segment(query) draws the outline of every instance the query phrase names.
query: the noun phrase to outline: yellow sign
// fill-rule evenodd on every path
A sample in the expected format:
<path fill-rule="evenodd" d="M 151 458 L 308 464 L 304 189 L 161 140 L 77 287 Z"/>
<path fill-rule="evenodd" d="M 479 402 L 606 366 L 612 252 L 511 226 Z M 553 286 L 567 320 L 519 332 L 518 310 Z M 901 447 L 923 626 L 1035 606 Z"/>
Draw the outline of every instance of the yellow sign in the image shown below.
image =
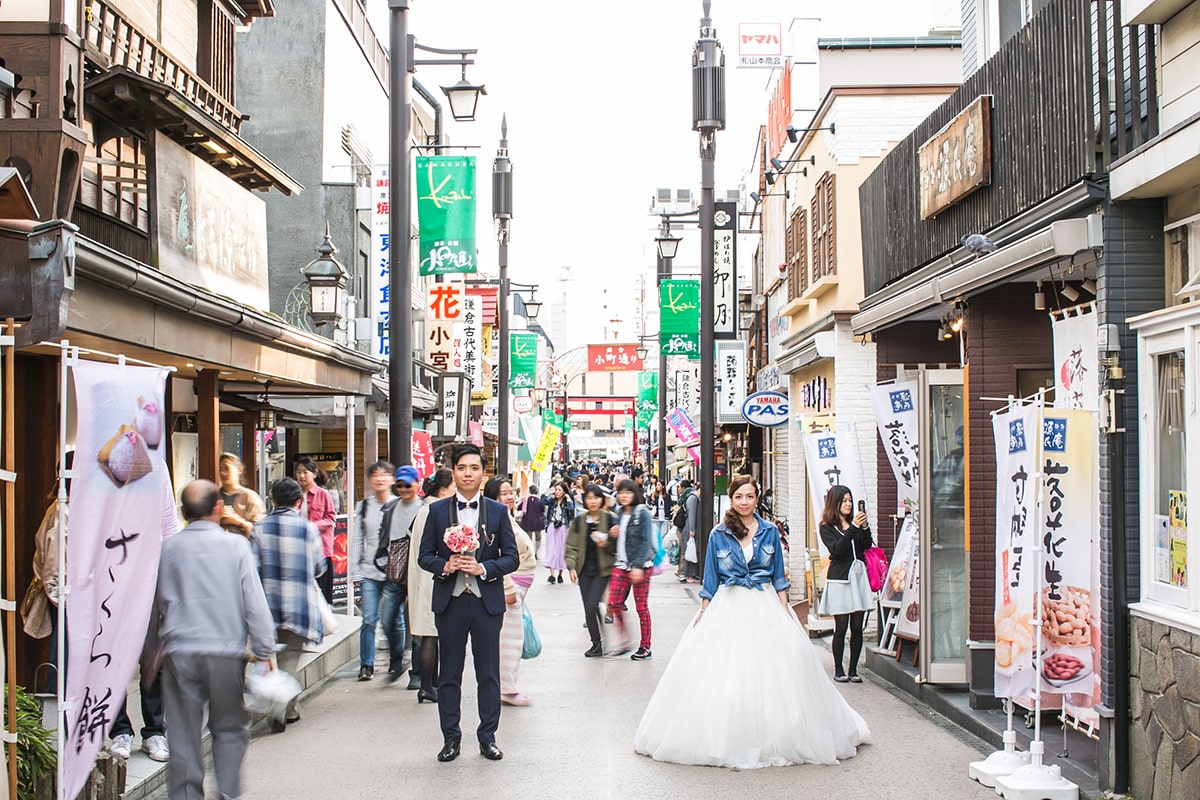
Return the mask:
<path fill-rule="evenodd" d="M 532 463 L 532 469 L 536 472 L 544 471 L 549 465 L 552 456 L 561 434 L 561 429 L 552 425 L 546 425 L 543 429 L 542 437 Z"/>

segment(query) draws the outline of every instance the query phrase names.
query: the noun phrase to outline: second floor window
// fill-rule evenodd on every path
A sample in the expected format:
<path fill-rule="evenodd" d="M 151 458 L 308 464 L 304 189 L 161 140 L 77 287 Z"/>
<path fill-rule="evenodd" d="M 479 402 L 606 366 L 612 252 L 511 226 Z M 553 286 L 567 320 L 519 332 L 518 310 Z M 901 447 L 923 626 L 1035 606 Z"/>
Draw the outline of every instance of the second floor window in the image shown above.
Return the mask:
<path fill-rule="evenodd" d="M 90 120 L 85 122 L 89 135 L 89 150 L 84 160 L 78 200 L 82 205 L 144 231 L 149 230 L 149 216 L 147 196 L 147 174 L 144 141 L 128 132 L 120 132 L 102 142 L 95 142 L 95 127 Z"/>
<path fill-rule="evenodd" d="M 811 203 L 810 222 L 812 231 L 811 268 L 812 283 L 815 283 L 823 277 L 837 274 L 836 233 L 836 208 L 835 175 L 826 172 L 818 182 Z"/>

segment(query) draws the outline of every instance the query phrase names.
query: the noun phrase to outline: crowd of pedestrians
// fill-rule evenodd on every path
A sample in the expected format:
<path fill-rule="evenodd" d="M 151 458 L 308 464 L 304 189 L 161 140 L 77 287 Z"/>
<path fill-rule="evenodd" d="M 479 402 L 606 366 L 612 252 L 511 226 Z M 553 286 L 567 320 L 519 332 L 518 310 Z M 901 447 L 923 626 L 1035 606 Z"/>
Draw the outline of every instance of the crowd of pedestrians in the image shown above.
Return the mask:
<path fill-rule="evenodd" d="M 358 506 L 349 578 L 361 607 L 359 681 L 374 680 L 379 626 L 387 640 L 389 684 L 407 672 L 417 701 L 437 704 L 443 741 L 437 760 L 452 761 L 461 753 L 462 678 L 469 640 L 474 661 L 479 719 L 476 735 L 481 755 L 494 761 L 504 757 L 496 742 L 501 707 L 532 704 L 519 679 L 531 619 L 527 599 L 540 568 L 554 587 L 569 579 L 580 593 L 589 645 L 582 656 L 652 659 L 651 577 L 675 565 L 678 581 L 700 583 L 701 608 L 682 639 L 636 733 L 636 750 L 660 760 L 739 767 L 808 762 L 828 763 L 851 756 L 868 735 L 864 723 L 830 686 L 787 600 L 786 545 L 777 526 L 757 515 L 758 488 L 747 475 L 731 480 L 729 512 L 708 538 L 702 575 L 695 550 L 702 511 L 697 488 L 684 478 L 667 483 L 631 464 L 565 464 L 544 493 L 530 485 L 523 497 L 507 475 L 485 480 L 487 462 L 477 447 L 454 448 L 447 464 L 422 482 L 415 467 L 379 461 L 366 468 L 368 493 Z M 307 458 L 269 488 L 270 512 L 257 493 L 241 485 L 242 462 L 232 453 L 220 457 L 220 484 L 193 480 L 180 495 L 186 529 L 164 542 L 155 604 L 141 666 L 144 750 L 167 763 L 170 797 L 203 797 L 203 726 L 209 729 L 218 787 L 224 796 L 237 797 L 251 718 L 242 703 L 246 659 L 295 674 L 304 652 L 323 640 L 329 612 L 333 505 L 318 466 Z M 844 486 L 830 490 L 820 532 L 831 553 L 829 580 L 832 586 L 872 542 L 871 533 Z M 822 601 L 836 621 L 835 681 L 858 681 L 863 615 L 871 599 L 839 590 Z M 715 681 L 751 686 L 774 711 L 750 725 L 727 693 L 703 691 Z M 123 710 L 111 732 L 110 752 L 128 758 L 134 736 Z M 678 725 L 677 707 L 700 697 L 703 725 Z M 270 722 L 277 733 L 301 718 L 295 697 Z M 737 746 L 719 747 L 701 731 L 736 731 Z M 49 553 L 54 532 L 44 522 L 38 552 Z M 846 634 L 852 640 L 848 668 L 842 659 Z M 170 721 L 173 752 L 168 750 L 163 717 Z M 637 627 L 626 605 L 632 594 Z"/>

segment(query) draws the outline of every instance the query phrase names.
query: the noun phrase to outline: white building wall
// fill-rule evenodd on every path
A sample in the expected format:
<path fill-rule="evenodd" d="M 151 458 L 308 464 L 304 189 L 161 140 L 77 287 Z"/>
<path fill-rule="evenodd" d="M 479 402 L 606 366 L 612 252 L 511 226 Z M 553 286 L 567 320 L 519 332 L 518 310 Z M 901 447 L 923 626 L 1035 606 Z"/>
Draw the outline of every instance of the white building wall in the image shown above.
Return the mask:
<path fill-rule="evenodd" d="M 867 495 L 866 500 L 869 508 L 874 509 L 877 495 L 876 434 L 876 422 L 867 388 L 875 385 L 876 369 L 876 345 L 872 342 L 862 344 L 854 338 L 849 322 L 835 323 L 836 348 L 833 396 L 839 431 L 853 427 L 859 456 L 860 466 Z"/>
<path fill-rule="evenodd" d="M 894 144 L 904 139 L 945 100 L 945 93 L 933 94 L 862 96 L 840 96 L 835 99 L 831 110 L 821 122 L 823 126 L 835 121 L 837 129 L 836 136 L 822 131 L 827 150 L 839 164 L 858 164 L 861 158 L 879 157 L 889 151 Z"/>

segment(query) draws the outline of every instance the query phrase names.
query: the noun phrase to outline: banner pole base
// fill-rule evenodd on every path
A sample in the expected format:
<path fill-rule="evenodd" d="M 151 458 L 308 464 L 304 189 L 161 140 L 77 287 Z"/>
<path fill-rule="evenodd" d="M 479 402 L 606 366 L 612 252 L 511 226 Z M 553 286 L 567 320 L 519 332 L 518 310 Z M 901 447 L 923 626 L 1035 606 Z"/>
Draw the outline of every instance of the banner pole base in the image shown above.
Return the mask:
<path fill-rule="evenodd" d="M 1004 749 L 995 751 L 982 761 L 970 762 L 969 767 L 969 777 L 987 787 L 995 787 L 999 777 L 1010 775 L 1018 769 L 1030 763 L 1030 754 L 1016 751 L 1016 732 L 1010 729 L 1004 731 Z"/>
<path fill-rule="evenodd" d="M 1063 778 L 1059 766 L 1043 764 L 1042 759 L 1044 744 L 1040 739 L 1030 743 L 1030 763 L 1019 768 L 1007 776 L 1001 776 L 996 779 L 995 791 L 1007 800 L 1078 800 L 1079 790 L 1077 785 Z"/>

